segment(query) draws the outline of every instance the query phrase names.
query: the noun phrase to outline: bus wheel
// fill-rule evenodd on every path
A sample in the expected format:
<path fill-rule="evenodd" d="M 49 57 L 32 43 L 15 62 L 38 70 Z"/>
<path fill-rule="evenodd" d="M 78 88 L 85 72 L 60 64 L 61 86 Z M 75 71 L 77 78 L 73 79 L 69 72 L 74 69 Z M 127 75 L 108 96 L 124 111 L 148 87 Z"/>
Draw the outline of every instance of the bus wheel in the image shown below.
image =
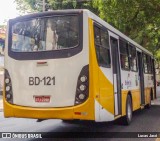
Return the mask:
<path fill-rule="evenodd" d="M 126 116 L 124 118 L 124 123 L 125 125 L 129 125 L 131 123 L 132 117 L 132 103 L 131 96 L 129 95 L 127 96 L 126 107 Z"/>
<path fill-rule="evenodd" d="M 74 121 L 72 120 L 63 119 L 62 122 L 67 123 Z"/>
<path fill-rule="evenodd" d="M 75 119 L 63 119 L 62 122 L 67 123 L 74 123 L 75 121 L 75 123 L 81 120 Z"/>

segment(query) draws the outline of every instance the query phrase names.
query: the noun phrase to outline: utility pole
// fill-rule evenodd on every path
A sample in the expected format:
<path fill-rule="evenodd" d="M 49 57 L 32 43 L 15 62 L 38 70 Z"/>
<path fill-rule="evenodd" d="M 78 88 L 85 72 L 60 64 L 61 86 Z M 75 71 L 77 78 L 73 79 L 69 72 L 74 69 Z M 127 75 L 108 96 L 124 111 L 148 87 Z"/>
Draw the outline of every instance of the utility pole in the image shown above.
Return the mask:
<path fill-rule="evenodd" d="M 45 4 L 46 6 L 45 0 L 43 0 L 43 13 L 45 10 Z"/>

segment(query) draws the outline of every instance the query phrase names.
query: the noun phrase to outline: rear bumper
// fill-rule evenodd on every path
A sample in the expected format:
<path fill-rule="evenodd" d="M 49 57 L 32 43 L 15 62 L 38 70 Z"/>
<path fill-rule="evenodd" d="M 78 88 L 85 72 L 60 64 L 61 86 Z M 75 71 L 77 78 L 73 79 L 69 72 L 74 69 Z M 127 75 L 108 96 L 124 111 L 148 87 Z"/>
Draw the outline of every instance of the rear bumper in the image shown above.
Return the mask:
<path fill-rule="evenodd" d="M 4 116 L 7 117 L 12 117 L 27 118 L 44 119 L 74 119 L 91 120 L 95 120 L 94 107 L 94 101 L 93 99 L 89 99 L 84 103 L 80 105 L 72 107 L 58 108 L 40 108 L 26 107 L 15 105 L 13 105 L 9 103 L 3 97 L 4 111 Z"/>

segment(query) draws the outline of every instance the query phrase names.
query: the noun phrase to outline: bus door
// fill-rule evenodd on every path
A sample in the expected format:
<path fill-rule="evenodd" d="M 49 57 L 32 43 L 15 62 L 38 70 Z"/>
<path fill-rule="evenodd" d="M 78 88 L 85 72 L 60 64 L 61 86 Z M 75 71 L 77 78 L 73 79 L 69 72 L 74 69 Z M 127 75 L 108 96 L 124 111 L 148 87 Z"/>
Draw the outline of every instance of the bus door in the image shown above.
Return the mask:
<path fill-rule="evenodd" d="M 143 56 L 142 53 L 138 51 L 137 50 L 138 61 L 139 75 L 140 88 L 141 98 L 141 105 L 144 105 L 145 103 L 144 89 L 144 77 L 143 64 L 143 58 L 142 60 Z"/>
<path fill-rule="evenodd" d="M 113 84 L 114 94 L 114 98 L 115 116 L 122 114 L 121 113 L 121 82 L 120 69 L 119 56 L 118 41 L 118 36 L 115 36 L 113 33 L 113 36 L 111 32 L 110 37 L 110 41 L 112 61 L 113 77 Z"/>

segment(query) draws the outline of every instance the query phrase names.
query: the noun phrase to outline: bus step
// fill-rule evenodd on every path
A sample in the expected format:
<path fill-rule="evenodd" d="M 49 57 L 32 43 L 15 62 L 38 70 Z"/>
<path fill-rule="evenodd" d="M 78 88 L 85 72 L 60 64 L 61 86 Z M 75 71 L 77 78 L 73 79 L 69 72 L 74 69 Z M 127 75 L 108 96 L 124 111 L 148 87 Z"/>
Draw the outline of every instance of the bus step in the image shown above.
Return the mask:
<path fill-rule="evenodd" d="M 118 115 L 114 117 L 116 118 L 114 119 L 117 119 L 121 117 L 122 117 L 122 115 Z"/>
<path fill-rule="evenodd" d="M 145 105 L 141 105 L 140 108 L 143 109 L 145 108 Z"/>

